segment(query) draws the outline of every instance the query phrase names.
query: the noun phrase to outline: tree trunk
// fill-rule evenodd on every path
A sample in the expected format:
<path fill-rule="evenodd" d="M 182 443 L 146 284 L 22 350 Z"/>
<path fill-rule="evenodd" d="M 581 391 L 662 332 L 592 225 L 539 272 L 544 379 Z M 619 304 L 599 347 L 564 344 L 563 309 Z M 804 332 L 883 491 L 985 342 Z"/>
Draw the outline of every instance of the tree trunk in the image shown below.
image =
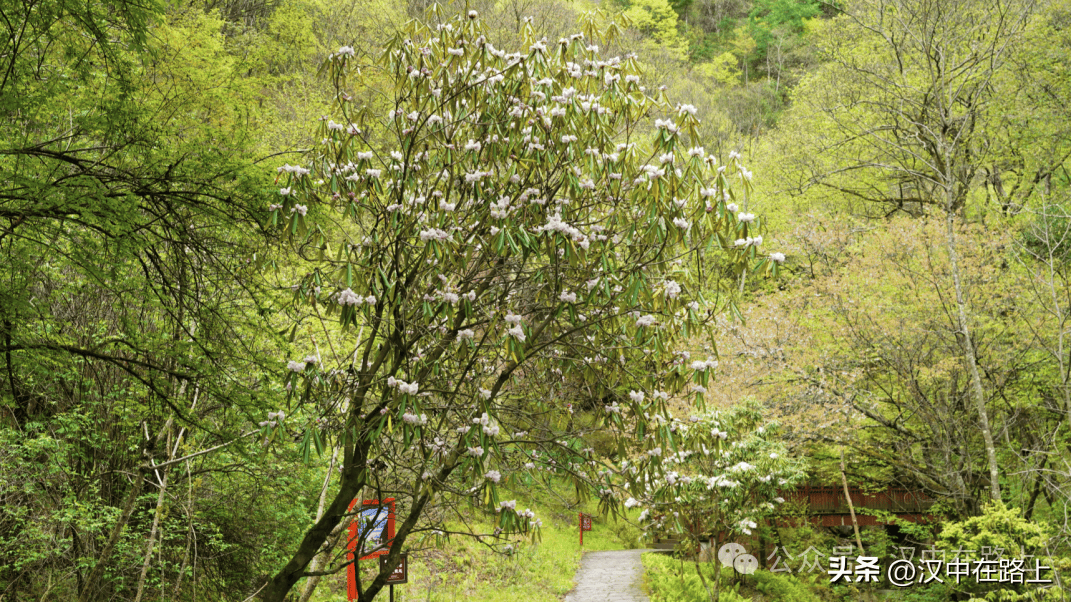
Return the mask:
<path fill-rule="evenodd" d="M 85 580 L 78 597 L 78 602 L 88 602 L 98 599 L 96 590 L 98 582 L 103 573 L 123 531 L 129 520 L 137 500 L 143 488 L 144 477 L 139 470 L 135 477 L 122 508 L 120 515 L 115 524 L 104 547 L 101 551 L 93 568 Z"/>
<path fill-rule="evenodd" d="M 339 450 L 339 446 L 335 446 L 321 492 L 316 516 L 316 520 L 320 520 L 323 515 L 327 494 L 332 473 L 334 469 Z M 340 529 L 336 535 L 330 539 L 330 545 L 325 553 L 314 558 L 310 566 L 312 572 L 319 571 L 322 567 L 322 560 L 330 555 L 330 551 L 337 545 L 338 538 L 346 530 Z M 320 576 L 310 576 L 307 581 L 304 589 L 298 602 L 307 602 L 314 592 L 321 578 Z"/>
<path fill-rule="evenodd" d="M 160 484 L 157 504 L 155 509 L 153 522 L 148 541 L 143 563 L 138 581 L 137 590 L 134 602 L 140 602 L 143 596 L 145 583 L 150 565 L 155 546 L 158 531 L 166 497 L 167 477 L 167 469 L 165 468 L 160 476 L 161 481 Z"/>
<path fill-rule="evenodd" d="M 859 555 L 865 555 L 863 546 L 861 540 L 858 524 L 846 477 L 846 469 L 843 448 L 840 453 L 840 468 L 842 476 L 842 482 L 845 496 L 848 506 L 855 536 L 857 544 L 859 548 Z"/>
<path fill-rule="evenodd" d="M 323 544 L 349 511 L 349 506 L 364 486 L 364 456 L 355 454 L 352 460 L 344 470 L 339 482 L 339 489 L 331 503 L 323 515 L 306 533 L 290 560 L 265 586 L 258 595 L 266 602 L 282 602 L 293 587 L 304 575 L 306 568 L 316 555 Z"/>
<path fill-rule="evenodd" d="M 947 245 L 956 301 L 958 327 L 971 382 L 972 397 L 979 415 L 979 422 L 985 446 L 990 478 L 990 496 L 995 501 L 1001 501 L 1001 492 L 999 482 L 999 472 L 994 441 L 986 407 L 985 398 L 975 354 L 975 350 L 968 324 L 965 298 L 960 276 L 955 240 L 954 221 L 955 217 L 954 206 L 954 190 L 946 185 L 946 223 Z"/>

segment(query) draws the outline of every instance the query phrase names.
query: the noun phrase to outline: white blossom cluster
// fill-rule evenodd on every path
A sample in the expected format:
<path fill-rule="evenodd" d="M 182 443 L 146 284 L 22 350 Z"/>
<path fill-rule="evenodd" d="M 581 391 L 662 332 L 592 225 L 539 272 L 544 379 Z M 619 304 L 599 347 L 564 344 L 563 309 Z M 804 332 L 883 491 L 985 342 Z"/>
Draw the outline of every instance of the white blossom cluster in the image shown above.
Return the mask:
<path fill-rule="evenodd" d="M 716 368 L 718 365 L 718 361 L 714 359 L 709 359 L 705 360 L 697 360 L 690 363 L 689 368 L 695 371 L 699 371 Z"/>
<path fill-rule="evenodd" d="M 407 424 L 418 426 L 426 425 L 428 421 L 426 414 L 417 415 L 413 413 L 407 412 L 402 415 L 403 421 Z"/>
<path fill-rule="evenodd" d="M 265 427 L 276 427 L 287 416 L 282 410 L 275 412 L 269 412 L 267 416 L 268 420 L 260 422 L 258 426 Z"/>
<path fill-rule="evenodd" d="M 388 387 L 397 389 L 402 394 L 416 395 L 419 390 L 419 384 L 415 382 L 411 383 L 407 383 L 404 381 L 391 376 L 387 380 Z"/>
<path fill-rule="evenodd" d="M 500 427 L 493 422 L 485 411 L 480 418 L 475 418 L 471 421 L 476 425 L 480 425 L 484 434 L 493 437 L 497 436 L 500 431 Z"/>
<path fill-rule="evenodd" d="M 361 297 L 349 288 L 347 288 L 337 293 L 336 300 L 338 304 L 343 305 L 354 306 L 362 304 L 375 305 L 377 301 L 376 297 L 373 295 L 369 295 L 366 297 Z"/>

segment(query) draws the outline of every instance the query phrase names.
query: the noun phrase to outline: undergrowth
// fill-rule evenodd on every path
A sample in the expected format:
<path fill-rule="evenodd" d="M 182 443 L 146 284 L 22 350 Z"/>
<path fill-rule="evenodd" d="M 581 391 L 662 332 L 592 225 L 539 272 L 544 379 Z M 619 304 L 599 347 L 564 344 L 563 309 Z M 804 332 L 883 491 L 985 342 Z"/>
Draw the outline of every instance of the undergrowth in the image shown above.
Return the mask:
<path fill-rule="evenodd" d="M 750 575 L 741 575 L 728 568 L 723 568 L 718 602 L 755 602 L 766 601 L 789 602 L 821 602 L 821 598 L 806 585 L 791 577 L 765 571 L 760 571 Z M 651 553 L 642 555 L 645 568 L 645 582 L 650 592 L 651 602 L 707 602 L 711 599 L 696 571 L 695 564 L 689 561 L 682 562 L 665 554 Z M 708 588 L 714 589 L 714 565 L 701 562 L 700 566 Z"/>

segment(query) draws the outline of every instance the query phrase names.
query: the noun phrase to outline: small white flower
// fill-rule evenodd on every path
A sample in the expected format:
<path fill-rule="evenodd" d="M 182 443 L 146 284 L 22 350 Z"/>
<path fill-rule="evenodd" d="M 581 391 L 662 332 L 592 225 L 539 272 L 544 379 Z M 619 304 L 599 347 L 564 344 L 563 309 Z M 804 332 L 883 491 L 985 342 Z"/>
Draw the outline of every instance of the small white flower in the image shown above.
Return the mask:
<path fill-rule="evenodd" d="M 576 294 L 571 292 L 563 291 L 560 295 L 560 300 L 564 302 L 571 303 L 575 303 L 577 299 Z"/>
<path fill-rule="evenodd" d="M 654 325 L 657 321 L 654 315 L 644 315 L 636 320 L 636 326 L 641 327 L 645 327 Z"/>
<path fill-rule="evenodd" d="M 779 264 L 783 264 L 787 257 L 783 253 L 777 252 L 773 252 L 775 253 L 770 253 L 769 258 L 774 262 Z"/>
<path fill-rule="evenodd" d="M 291 194 L 291 188 L 287 187 L 288 188 L 281 188 L 280 191 L 280 195 L 283 196 L 287 196 Z"/>
<path fill-rule="evenodd" d="M 756 216 L 751 213 L 744 213 L 742 212 L 737 215 L 737 219 L 742 222 L 748 223 L 754 221 Z"/>
<path fill-rule="evenodd" d="M 288 370 L 299 373 L 304 371 L 306 364 L 303 362 L 293 361 L 289 361 L 287 365 Z"/>
<path fill-rule="evenodd" d="M 673 224 L 682 229 L 687 230 L 690 226 L 689 222 L 683 218 L 673 218 Z"/>
<path fill-rule="evenodd" d="M 672 299 L 677 297 L 682 291 L 681 286 L 676 282 L 671 280 L 667 280 L 665 284 L 665 293 L 666 297 Z"/>
<path fill-rule="evenodd" d="M 446 241 L 450 237 L 449 233 L 439 229 L 433 228 L 420 232 L 420 240 L 425 241 L 431 240 Z"/>
<path fill-rule="evenodd" d="M 629 396 L 631 400 L 637 403 L 642 403 L 646 394 L 642 391 L 630 391 Z"/>

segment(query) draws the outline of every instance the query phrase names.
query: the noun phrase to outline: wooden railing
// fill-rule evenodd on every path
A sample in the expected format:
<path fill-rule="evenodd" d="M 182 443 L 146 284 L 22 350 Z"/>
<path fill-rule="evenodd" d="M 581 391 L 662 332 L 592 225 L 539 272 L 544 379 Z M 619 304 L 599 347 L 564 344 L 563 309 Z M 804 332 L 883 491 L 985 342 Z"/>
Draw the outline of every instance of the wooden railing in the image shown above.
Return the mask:
<path fill-rule="evenodd" d="M 884 510 L 895 514 L 919 514 L 928 512 L 935 501 L 921 491 L 898 488 L 890 488 L 884 491 L 875 493 L 867 493 L 857 488 L 848 489 L 854 505 L 857 509 Z M 849 510 L 842 487 L 822 487 L 804 486 L 783 495 L 786 501 L 806 502 L 811 513 L 820 515 L 835 514 L 848 514 Z"/>

